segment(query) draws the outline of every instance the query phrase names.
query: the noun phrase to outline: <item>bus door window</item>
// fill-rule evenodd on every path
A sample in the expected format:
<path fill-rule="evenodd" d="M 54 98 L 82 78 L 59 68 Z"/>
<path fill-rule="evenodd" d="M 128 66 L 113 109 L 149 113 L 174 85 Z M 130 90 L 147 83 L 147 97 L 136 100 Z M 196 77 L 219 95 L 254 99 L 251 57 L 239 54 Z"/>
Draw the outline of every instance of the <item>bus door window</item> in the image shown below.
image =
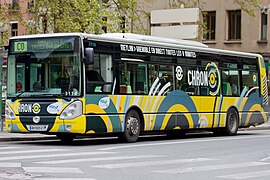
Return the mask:
<path fill-rule="evenodd" d="M 230 96 L 239 96 L 240 94 L 240 85 L 239 76 L 239 72 L 237 68 L 237 64 L 228 63 L 224 63 L 223 67 L 224 67 L 223 71 L 222 72 L 222 89 L 223 95 Z"/>
<path fill-rule="evenodd" d="M 17 75 L 16 79 L 17 79 L 16 85 L 16 89 L 18 92 L 25 91 L 25 79 L 26 65 L 22 63 L 17 63 L 16 67 Z"/>
<path fill-rule="evenodd" d="M 124 63 L 120 63 L 118 67 L 119 73 L 119 89 L 121 94 L 147 94 L 148 92 L 147 81 L 148 83 L 146 76 L 147 78 L 147 68 L 146 64 L 141 63 L 129 62 L 122 62 Z"/>
<path fill-rule="evenodd" d="M 86 93 L 111 93 L 112 91 L 113 78 L 112 63 L 112 56 L 109 54 L 100 54 L 96 53 L 94 56 L 94 64 L 93 64 L 86 66 Z"/>
<path fill-rule="evenodd" d="M 259 92 L 258 74 L 258 71 L 256 71 L 256 65 L 245 65 L 243 66 L 242 75 L 242 79 L 243 85 L 242 90 L 246 92 L 245 94 L 246 96 L 250 96 L 252 93 Z"/>
<path fill-rule="evenodd" d="M 42 64 L 32 63 L 34 64 L 30 64 L 30 91 L 39 91 L 43 89 L 45 87 L 42 87 L 42 82 L 43 84 L 42 77 L 45 77 L 43 76 L 45 75 L 42 76 L 42 72 L 45 72 L 43 71 L 42 70 Z"/>

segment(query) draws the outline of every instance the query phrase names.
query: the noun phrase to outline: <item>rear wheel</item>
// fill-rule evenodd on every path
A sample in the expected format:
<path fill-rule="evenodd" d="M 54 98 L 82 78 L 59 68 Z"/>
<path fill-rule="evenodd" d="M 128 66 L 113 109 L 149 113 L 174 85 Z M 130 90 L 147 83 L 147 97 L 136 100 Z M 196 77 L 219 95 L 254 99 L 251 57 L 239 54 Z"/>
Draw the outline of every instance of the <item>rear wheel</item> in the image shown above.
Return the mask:
<path fill-rule="evenodd" d="M 229 110 L 227 114 L 226 125 L 225 129 L 224 130 L 224 134 L 229 135 L 233 135 L 237 134 L 237 133 L 239 126 L 239 118 L 238 114 L 236 110 L 232 108 L 232 109 Z"/>
<path fill-rule="evenodd" d="M 140 117 L 136 110 L 132 110 L 128 112 L 125 119 L 124 131 L 119 137 L 122 141 L 127 142 L 136 142 L 139 137 L 140 133 L 141 126 Z"/>

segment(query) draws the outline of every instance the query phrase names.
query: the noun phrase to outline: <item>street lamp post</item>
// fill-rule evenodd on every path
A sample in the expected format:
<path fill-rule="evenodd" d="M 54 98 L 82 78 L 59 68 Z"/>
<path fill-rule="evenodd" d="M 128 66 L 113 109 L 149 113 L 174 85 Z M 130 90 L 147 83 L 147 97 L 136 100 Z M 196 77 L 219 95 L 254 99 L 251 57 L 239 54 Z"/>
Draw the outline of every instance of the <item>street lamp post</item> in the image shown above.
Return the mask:
<path fill-rule="evenodd" d="M 1 126 L 1 131 L 3 131 L 4 119 L 2 117 L 2 102 L 3 104 L 2 97 L 2 71 L 3 59 L 2 54 L 4 54 L 0 52 L 0 91 L 1 97 L 0 106 L 0 110 Z M 0 27 L 1 37 L 1 41 L 0 45 L 4 45 L 4 32 L 7 31 L 8 28 L 7 25 L 2 22 L 0 22 Z M 2 51 L 1 48 L 0 51 Z"/>

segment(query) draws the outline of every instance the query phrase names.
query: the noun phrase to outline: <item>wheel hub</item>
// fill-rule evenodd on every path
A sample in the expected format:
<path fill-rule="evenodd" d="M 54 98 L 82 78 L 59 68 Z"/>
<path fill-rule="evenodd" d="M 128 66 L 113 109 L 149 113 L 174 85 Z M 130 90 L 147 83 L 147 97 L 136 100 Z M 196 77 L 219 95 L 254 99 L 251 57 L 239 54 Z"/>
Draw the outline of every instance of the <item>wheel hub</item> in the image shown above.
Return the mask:
<path fill-rule="evenodd" d="M 133 117 L 129 117 L 127 121 L 127 129 L 130 135 L 136 135 L 139 131 L 139 123 L 137 118 Z"/>

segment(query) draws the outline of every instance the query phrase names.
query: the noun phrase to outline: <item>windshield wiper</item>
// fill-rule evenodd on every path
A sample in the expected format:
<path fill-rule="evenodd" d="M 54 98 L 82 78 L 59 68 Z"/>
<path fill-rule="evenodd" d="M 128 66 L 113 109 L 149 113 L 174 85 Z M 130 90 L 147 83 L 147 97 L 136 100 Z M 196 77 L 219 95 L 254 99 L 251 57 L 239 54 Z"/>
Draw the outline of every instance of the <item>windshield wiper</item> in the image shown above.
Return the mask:
<path fill-rule="evenodd" d="M 59 94 L 61 95 L 55 94 L 51 94 L 53 97 L 65 99 L 63 100 L 67 101 L 71 101 L 71 99 L 63 96 L 65 94 Z"/>
<path fill-rule="evenodd" d="M 48 95 L 46 96 L 50 95 L 56 98 L 60 98 L 65 100 L 66 101 L 71 101 L 71 99 L 63 96 L 65 94 L 58 94 L 60 95 L 56 94 L 41 94 L 44 95 Z"/>
<path fill-rule="evenodd" d="M 24 93 L 26 92 L 24 91 L 23 91 L 16 96 L 11 99 L 12 102 L 17 101 L 15 100 L 19 99 L 20 96 Z"/>

